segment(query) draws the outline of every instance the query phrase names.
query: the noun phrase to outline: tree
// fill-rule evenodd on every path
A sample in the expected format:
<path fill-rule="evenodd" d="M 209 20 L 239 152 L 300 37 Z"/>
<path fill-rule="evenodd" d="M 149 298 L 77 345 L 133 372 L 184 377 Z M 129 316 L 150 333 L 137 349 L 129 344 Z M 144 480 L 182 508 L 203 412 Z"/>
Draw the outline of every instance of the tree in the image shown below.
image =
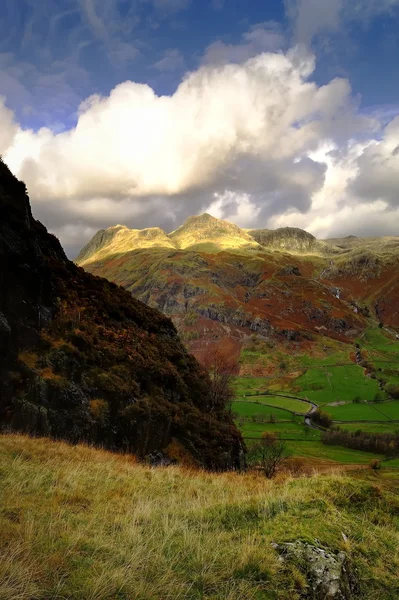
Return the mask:
<path fill-rule="evenodd" d="M 207 354 L 204 361 L 204 365 L 209 374 L 210 382 L 210 410 L 213 411 L 228 407 L 234 397 L 233 381 L 235 376 L 239 374 L 239 365 L 237 361 L 233 359 L 229 359 L 219 348 L 212 348 Z"/>
<path fill-rule="evenodd" d="M 357 396 L 353 399 L 353 403 L 358 404 L 362 402 L 362 400 L 360 396 Z"/>
<path fill-rule="evenodd" d="M 377 392 L 374 397 L 374 402 L 377 403 L 383 402 L 383 395 L 379 392 Z"/>
<path fill-rule="evenodd" d="M 331 427 L 332 423 L 333 423 L 332 418 L 327 412 L 323 411 L 319 408 L 311 415 L 311 420 L 313 421 L 317 424 L 327 429 Z"/>
<path fill-rule="evenodd" d="M 289 457 L 290 454 L 285 443 L 281 440 L 277 438 L 276 434 L 269 432 L 264 432 L 262 435 L 261 440 L 255 444 L 250 449 L 248 459 L 249 463 L 253 465 L 260 465 L 266 477 L 270 479 L 274 476 L 279 466 L 284 459 Z"/>

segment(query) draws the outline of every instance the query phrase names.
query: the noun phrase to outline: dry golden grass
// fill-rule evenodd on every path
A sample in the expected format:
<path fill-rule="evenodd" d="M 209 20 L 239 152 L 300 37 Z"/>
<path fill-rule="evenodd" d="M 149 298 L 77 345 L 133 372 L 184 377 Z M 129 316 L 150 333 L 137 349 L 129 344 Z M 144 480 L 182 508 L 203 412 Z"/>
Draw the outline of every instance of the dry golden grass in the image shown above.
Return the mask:
<path fill-rule="evenodd" d="M 298 599 L 306 582 L 296 566 L 284 569 L 270 543 L 298 539 L 315 540 L 335 550 L 344 549 L 355 562 L 364 585 L 362 598 L 398 598 L 397 571 L 399 567 L 398 498 L 386 488 L 382 476 L 369 472 L 370 482 L 335 474 L 296 479 L 283 475 L 271 483 L 258 474 L 213 474 L 182 468 L 153 468 L 137 463 L 134 458 L 85 447 L 15 435 L 2 435 L 0 439 L 0 600 L 33 600 L 66 599 L 82 600 L 225 599 Z"/>

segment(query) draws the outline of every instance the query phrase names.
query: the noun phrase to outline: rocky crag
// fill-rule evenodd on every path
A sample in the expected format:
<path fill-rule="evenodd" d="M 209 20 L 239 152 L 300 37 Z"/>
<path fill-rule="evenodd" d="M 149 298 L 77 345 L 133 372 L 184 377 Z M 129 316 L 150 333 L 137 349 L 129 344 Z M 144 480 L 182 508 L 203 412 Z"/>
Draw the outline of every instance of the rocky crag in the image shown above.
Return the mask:
<path fill-rule="evenodd" d="M 57 239 L 33 218 L 24 184 L 15 179 L 4 163 L 0 162 L 0 424 L 3 430 L 15 430 L 74 441 L 85 441 L 118 450 L 130 451 L 142 457 L 163 451 L 171 457 L 184 457 L 207 468 L 220 469 L 237 466 L 242 448 L 241 437 L 223 406 L 211 402 L 208 376 L 180 342 L 173 323 L 159 312 L 134 299 L 131 294 L 115 284 L 91 275 L 67 259 Z"/>

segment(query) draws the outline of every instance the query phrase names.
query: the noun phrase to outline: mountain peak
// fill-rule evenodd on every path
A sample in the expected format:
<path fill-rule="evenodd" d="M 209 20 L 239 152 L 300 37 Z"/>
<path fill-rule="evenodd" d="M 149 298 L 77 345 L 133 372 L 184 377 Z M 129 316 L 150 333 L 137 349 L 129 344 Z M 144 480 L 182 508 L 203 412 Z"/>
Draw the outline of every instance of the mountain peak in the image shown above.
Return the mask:
<path fill-rule="evenodd" d="M 259 244 L 249 235 L 244 230 L 229 222 L 212 216 L 207 213 L 189 217 L 179 228 L 172 232 L 169 236 L 182 250 L 188 248 L 206 252 L 217 252 L 224 249 L 230 249 L 247 248 L 260 249 Z"/>

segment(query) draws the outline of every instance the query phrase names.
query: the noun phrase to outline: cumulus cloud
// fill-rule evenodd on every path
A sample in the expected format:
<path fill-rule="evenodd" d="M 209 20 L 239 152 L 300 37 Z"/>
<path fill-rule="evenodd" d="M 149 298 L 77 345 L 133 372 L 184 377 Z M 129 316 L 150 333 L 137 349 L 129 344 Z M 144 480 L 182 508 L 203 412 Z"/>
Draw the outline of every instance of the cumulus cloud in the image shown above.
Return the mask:
<path fill-rule="evenodd" d="M 342 224 L 354 206 L 364 215 L 361 172 L 370 169 L 371 151 L 398 161 L 398 120 L 387 128 L 382 142 L 350 142 L 352 138 L 374 135 L 376 122 L 359 114 L 352 99 L 350 85 L 345 79 L 335 79 L 320 88 L 310 80 L 315 59 L 298 47 L 284 53 L 264 52 L 241 63 L 207 64 L 186 75 L 173 96 L 157 96 L 149 86 L 128 81 L 118 86 L 106 97 L 92 96 L 80 105 L 77 127 L 57 134 L 46 127 L 36 132 L 16 127 L 10 110 L 0 107 L 0 119 L 5 125 L 0 135 L 0 147 L 9 166 L 28 186 L 35 214 L 58 234 L 72 256 L 97 229 L 120 222 L 132 227 L 160 225 L 171 231 L 188 216 L 205 210 L 247 227 L 292 225 L 301 226 L 321 236 L 334 232 L 338 223 Z M 390 193 L 388 189 L 383 197 L 370 194 L 369 204 L 377 211 L 389 204 Z M 353 219 L 352 233 L 363 222 Z M 394 172 L 396 162 L 388 166 Z"/>
<path fill-rule="evenodd" d="M 392 207 L 399 207 L 399 117 L 396 117 L 385 129 L 382 141 L 376 141 L 369 145 L 359 157 L 357 161 L 357 175 L 354 179 L 351 185 L 351 192 L 360 198 L 373 202 L 378 200 L 382 200 Z"/>

